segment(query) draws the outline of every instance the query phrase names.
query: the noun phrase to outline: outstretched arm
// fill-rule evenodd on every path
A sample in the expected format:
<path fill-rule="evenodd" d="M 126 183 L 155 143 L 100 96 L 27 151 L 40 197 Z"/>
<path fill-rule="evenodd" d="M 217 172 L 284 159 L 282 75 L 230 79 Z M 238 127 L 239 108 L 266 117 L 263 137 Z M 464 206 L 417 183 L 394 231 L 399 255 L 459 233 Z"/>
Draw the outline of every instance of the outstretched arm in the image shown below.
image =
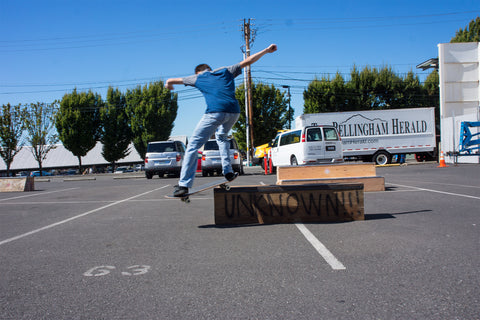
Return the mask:
<path fill-rule="evenodd" d="M 172 90 L 174 89 L 173 85 L 182 84 L 183 84 L 183 79 L 181 78 L 169 78 L 165 83 L 165 88 L 169 89 L 167 90 Z"/>
<path fill-rule="evenodd" d="M 243 68 L 252 64 L 257 61 L 263 56 L 267 53 L 271 53 L 276 51 L 277 50 L 277 46 L 275 44 L 271 44 L 270 46 L 266 48 L 261 51 L 254 54 L 248 57 L 240 63 L 241 68 Z"/>

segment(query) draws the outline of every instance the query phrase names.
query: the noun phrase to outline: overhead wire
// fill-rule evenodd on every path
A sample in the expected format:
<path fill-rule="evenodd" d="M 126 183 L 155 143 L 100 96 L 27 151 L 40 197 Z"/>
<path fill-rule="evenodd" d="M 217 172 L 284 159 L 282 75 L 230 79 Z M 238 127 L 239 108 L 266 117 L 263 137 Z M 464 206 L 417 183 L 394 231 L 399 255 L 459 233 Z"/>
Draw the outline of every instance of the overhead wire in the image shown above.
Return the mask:
<path fill-rule="evenodd" d="M 188 26 L 183 29 L 165 33 L 162 29 L 155 29 L 90 35 L 46 37 L 36 39 L 0 40 L 0 53 L 4 47 L 7 51 L 30 50 L 51 50 L 99 46 L 105 46 L 134 43 L 138 41 L 157 41 L 159 37 L 182 36 L 187 36 L 210 30 L 220 30 L 225 33 L 238 32 L 238 20 L 192 26 Z M 362 27 L 359 23 L 377 21 L 403 21 L 417 19 L 448 17 L 480 12 L 479 10 L 472 10 L 434 14 L 378 16 L 345 18 L 339 17 L 327 18 L 321 17 L 317 18 L 253 19 L 263 32 L 268 32 L 267 27 L 295 27 L 299 25 L 310 25 L 310 30 L 314 30 L 326 23 L 331 24 L 327 27 L 332 28 L 331 23 L 358 23 L 354 25 L 345 25 L 346 28 L 355 28 Z M 81 90 L 102 89 L 110 87 L 123 87 L 145 85 L 144 81 L 154 81 L 159 79 L 157 76 L 147 78 L 123 80 L 51 84 L 12 84 L 0 85 L 0 88 L 52 88 L 56 87 L 59 89 L 25 90 L 19 91 L 11 90 L 0 92 L 1 95 L 14 94 L 22 94 L 52 92 L 64 92 L 72 90 L 63 87 L 73 86 Z M 275 71 L 262 70 L 252 71 L 274 75 L 276 77 L 265 77 L 257 76 L 253 78 L 258 81 L 285 81 L 305 83 L 313 81 L 311 75 L 334 75 L 338 72 L 290 71 L 284 70 L 290 68 L 311 68 L 307 66 L 263 66 L 263 68 L 276 68 Z M 179 91 L 179 100 L 198 99 L 202 95 Z M 427 23 L 442 23 L 446 20 L 437 21 L 412 21 L 401 25 L 417 25 Z M 319 69 L 336 68 L 335 66 L 314 66 Z M 47 43 L 47 47 L 37 47 L 45 43 Z M 339 73 L 347 77 L 350 73 Z M 100 41 L 107 42 L 100 45 Z M 369 25 L 363 27 L 374 27 Z M 377 23 L 375 27 L 380 27 Z M 235 28 L 232 27 L 235 22 Z"/>

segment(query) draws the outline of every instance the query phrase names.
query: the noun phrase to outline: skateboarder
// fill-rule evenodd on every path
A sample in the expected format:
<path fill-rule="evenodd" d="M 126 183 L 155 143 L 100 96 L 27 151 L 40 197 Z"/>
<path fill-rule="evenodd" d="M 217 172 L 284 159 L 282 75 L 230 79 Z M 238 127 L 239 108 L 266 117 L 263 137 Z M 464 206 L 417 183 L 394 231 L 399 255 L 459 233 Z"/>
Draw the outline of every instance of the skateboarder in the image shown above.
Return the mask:
<path fill-rule="evenodd" d="M 170 90 L 174 89 L 173 85 L 182 84 L 195 87 L 201 91 L 206 101 L 207 107 L 205 113 L 197 125 L 190 139 L 182 166 L 179 183 L 174 190 L 174 196 L 180 197 L 188 192 L 188 189 L 192 187 L 195 176 L 197 159 L 197 152 L 208 140 L 214 133 L 218 144 L 222 162 L 222 170 L 226 179 L 230 181 L 235 178 L 232 168 L 229 155 L 229 143 L 227 138 L 228 133 L 231 129 L 239 117 L 240 109 L 238 102 L 235 97 L 235 87 L 234 78 L 241 74 L 241 69 L 256 62 L 265 54 L 275 52 L 277 48 L 276 44 L 271 44 L 270 46 L 238 63 L 228 67 L 223 67 L 212 71 L 209 65 L 205 64 L 198 65 L 195 69 L 195 74 L 184 78 L 171 78 L 166 81 L 165 87 Z"/>

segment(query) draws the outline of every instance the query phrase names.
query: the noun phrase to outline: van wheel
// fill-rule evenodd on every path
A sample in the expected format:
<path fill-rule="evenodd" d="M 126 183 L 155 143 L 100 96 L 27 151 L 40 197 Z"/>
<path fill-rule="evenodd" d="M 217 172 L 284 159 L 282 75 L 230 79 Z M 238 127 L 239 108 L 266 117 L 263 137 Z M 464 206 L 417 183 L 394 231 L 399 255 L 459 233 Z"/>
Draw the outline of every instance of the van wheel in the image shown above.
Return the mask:
<path fill-rule="evenodd" d="M 297 166 L 298 164 L 297 160 L 295 156 L 292 156 L 290 161 L 292 166 Z"/>
<path fill-rule="evenodd" d="M 380 151 L 376 153 L 375 154 L 372 159 L 372 161 L 378 165 L 385 165 L 391 162 L 391 156 L 388 152 L 384 151 Z"/>
<path fill-rule="evenodd" d="M 152 173 L 148 172 L 146 172 L 146 178 L 148 179 L 152 179 L 153 175 Z"/>

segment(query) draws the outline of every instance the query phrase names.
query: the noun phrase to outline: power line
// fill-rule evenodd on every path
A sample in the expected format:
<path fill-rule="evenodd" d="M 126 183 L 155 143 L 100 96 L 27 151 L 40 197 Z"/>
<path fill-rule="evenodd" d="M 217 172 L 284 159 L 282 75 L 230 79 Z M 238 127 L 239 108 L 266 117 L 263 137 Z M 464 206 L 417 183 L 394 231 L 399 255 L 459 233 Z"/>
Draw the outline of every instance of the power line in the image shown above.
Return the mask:
<path fill-rule="evenodd" d="M 221 32 L 227 34 L 236 32 L 237 21 L 223 21 L 211 24 L 193 25 L 175 29 L 175 31 L 167 32 L 160 28 L 147 30 L 129 31 L 118 33 L 108 33 L 91 35 L 46 37 L 36 39 L 0 40 L 0 52 L 46 51 L 51 50 L 77 49 L 81 48 L 123 45 L 173 39 L 178 39 L 179 37 L 192 36 L 210 31 Z M 336 28 L 348 29 L 369 28 L 377 28 L 393 26 L 410 26 L 462 21 L 465 19 L 448 20 L 440 19 L 425 21 L 427 19 L 457 16 L 475 13 L 480 13 L 480 10 L 463 11 L 433 14 L 411 15 L 371 16 L 346 18 L 342 17 L 315 18 L 311 19 L 299 18 L 273 19 L 258 19 L 258 28 L 252 31 L 264 33 L 269 32 L 269 28 L 294 28 L 298 31 L 303 30 L 313 30 L 332 29 L 334 23 Z M 384 25 L 363 23 L 381 22 L 384 21 L 390 22 Z M 297 28 L 297 26 L 308 26 L 305 28 Z M 408 22 L 413 19 L 423 19 L 423 21 L 415 20 Z"/>
<path fill-rule="evenodd" d="M 178 28 L 171 32 L 166 32 L 161 29 L 156 29 L 148 31 L 134 31 L 130 32 L 80 36 L 72 37 L 59 37 L 32 39 L 14 40 L 4 40 L 0 41 L 0 52 L 13 52 L 36 51 L 71 49 L 75 49 L 93 47 L 99 47 L 150 42 L 154 41 L 163 40 L 177 39 L 181 36 L 192 36 L 210 31 L 220 31 L 227 34 L 235 32 L 233 24 L 239 21 L 225 21 L 217 23 L 202 25 L 195 25 L 187 27 L 182 30 Z"/>
<path fill-rule="evenodd" d="M 402 20 L 411 19 L 420 19 L 451 16 L 468 14 L 475 13 L 480 13 L 480 10 L 468 10 L 470 11 L 465 11 L 442 13 L 433 14 L 409 15 L 401 15 L 379 16 L 351 17 L 352 18 L 338 17 L 332 17 L 324 18 L 326 17 L 312 18 L 296 18 L 274 19 L 257 19 L 258 22 L 265 21 L 264 26 L 277 25 L 281 25 L 291 27 L 297 24 L 308 24 L 327 23 L 327 24 L 343 22 L 360 22 L 367 21 L 365 22 L 380 21 Z"/>

